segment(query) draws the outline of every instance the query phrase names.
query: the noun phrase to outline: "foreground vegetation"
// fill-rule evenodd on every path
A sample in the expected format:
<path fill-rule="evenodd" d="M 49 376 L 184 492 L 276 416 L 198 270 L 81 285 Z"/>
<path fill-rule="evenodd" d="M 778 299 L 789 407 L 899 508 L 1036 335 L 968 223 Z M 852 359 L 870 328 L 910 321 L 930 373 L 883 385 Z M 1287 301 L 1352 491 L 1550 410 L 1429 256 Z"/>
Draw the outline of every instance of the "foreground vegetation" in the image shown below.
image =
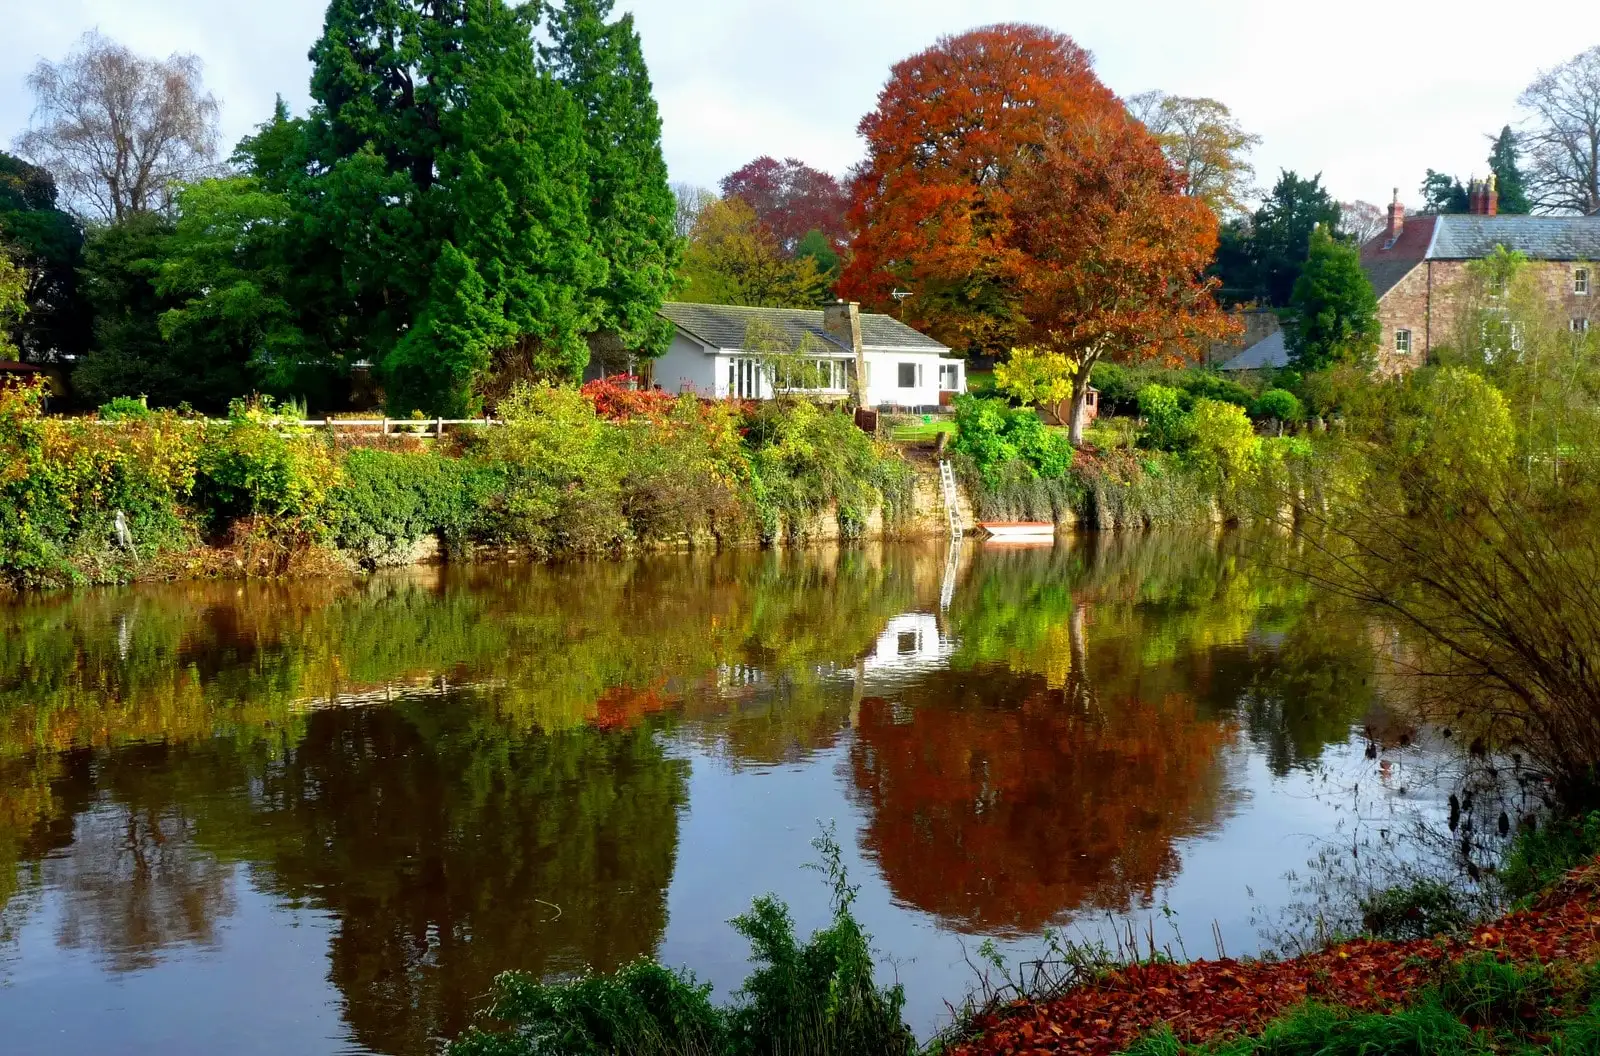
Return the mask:
<path fill-rule="evenodd" d="M 847 414 L 803 404 L 749 407 L 637 393 L 602 384 L 585 389 L 521 386 L 500 403 L 502 425 L 465 433 L 429 447 L 414 437 L 323 433 L 299 427 L 296 409 L 236 401 L 227 420 L 201 423 L 125 400 L 106 406 L 99 421 L 45 417 L 38 388 L 0 388 L 0 581 L 23 588 L 228 573 L 252 575 L 403 563 L 430 539 L 454 554 L 485 546 L 542 557 L 610 551 L 631 546 L 796 539 L 822 530 L 831 515 L 841 537 L 859 537 L 876 513 L 891 525 L 908 510 L 912 472 L 896 451 L 858 431 Z"/>

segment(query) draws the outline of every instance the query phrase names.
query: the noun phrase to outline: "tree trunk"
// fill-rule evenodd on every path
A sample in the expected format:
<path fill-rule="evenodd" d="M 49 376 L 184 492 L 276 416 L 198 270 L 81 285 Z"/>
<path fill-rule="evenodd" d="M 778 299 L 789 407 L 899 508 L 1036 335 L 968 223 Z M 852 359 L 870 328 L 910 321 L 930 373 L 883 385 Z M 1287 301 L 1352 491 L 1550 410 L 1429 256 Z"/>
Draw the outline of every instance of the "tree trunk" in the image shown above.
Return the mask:
<path fill-rule="evenodd" d="M 1085 425 L 1087 396 L 1089 388 L 1089 370 L 1087 364 L 1074 380 L 1070 414 L 1069 437 L 1071 444 L 1075 447 L 1082 447 Z"/>

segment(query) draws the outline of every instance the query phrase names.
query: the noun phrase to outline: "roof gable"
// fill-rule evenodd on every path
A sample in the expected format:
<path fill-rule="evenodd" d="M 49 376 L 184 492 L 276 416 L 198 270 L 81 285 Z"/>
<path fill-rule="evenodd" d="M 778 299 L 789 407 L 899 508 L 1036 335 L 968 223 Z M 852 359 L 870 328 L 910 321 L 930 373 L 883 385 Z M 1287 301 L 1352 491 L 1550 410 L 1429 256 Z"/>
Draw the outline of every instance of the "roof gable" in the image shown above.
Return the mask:
<path fill-rule="evenodd" d="M 1387 232 L 1380 233 L 1361 247 L 1360 253 L 1361 265 L 1380 300 L 1408 274 L 1428 257 L 1430 246 L 1434 239 L 1436 223 L 1440 218 L 1432 215 L 1406 217 L 1399 237 L 1391 244 Z"/>
<path fill-rule="evenodd" d="M 774 325 L 789 343 L 796 346 L 808 335 L 832 348 L 848 352 L 853 350 L 823 329 L 824 313 L 821 309 L 787 309 L 672 302 L 665 302 L 659 313 L 685 332 L 715 349 L 739 349 L 743 347 L 747 328 L 753 320 L 762 319 Z M 890 316 L 876 313 L 860 313 L 863 346 L 867 348 L 893 348 L 935 353 L 948 351 L 945 345 Z"/>

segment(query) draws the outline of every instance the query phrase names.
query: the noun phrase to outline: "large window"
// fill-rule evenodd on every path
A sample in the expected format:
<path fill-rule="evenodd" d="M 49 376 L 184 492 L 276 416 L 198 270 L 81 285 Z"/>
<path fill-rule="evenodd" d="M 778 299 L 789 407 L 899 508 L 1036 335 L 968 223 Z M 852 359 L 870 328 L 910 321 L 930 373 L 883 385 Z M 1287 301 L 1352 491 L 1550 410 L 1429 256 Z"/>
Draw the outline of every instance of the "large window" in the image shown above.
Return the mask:
<path fill-rule="evenodd" d="M 1570 328 L 1573 333 L 1587 333 L 1590 325 L 1590 320 L 1585 317 L 1575 317 L 1570 320 Z"/>
<path fill-rule="evenodd" d="M 953 363 L 940 364 L 940 387 L 942 391 L 951 392 L 960 391 L 960 365 Z"/>
<path fill-rule="evenodd" d="M 1408 329 L 1397 329 L 1395 332 L 1395 353 L 1403 355 L 1409 355 L 1412 351 L 1412 332 Z"/>
<path fill-rule="evenodd" d="M 1576 268 L 1573 274 L 1573 292 L 1577 295 L 1585 295 L 1589 294 L 1590 273 L 1588 268 Z"/>
<path fill-rule="evenodd" d="M 898 387 L 903 389 L 920 387 L 922 383 L 923 368 L 921 364 L 913 363 L 898 363 Z"/>

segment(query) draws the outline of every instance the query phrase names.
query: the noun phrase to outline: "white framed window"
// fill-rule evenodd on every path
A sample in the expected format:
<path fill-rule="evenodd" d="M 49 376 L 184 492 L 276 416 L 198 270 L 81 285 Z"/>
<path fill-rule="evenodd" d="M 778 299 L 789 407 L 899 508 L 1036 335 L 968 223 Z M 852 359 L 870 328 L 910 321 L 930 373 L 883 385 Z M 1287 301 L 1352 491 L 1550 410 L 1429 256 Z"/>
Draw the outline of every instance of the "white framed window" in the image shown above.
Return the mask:
<path fill-rule="evenodd" d="M 1585 317 L 1575 317 L 1570 320 L 1570 330 L 1574 333 L 1588 333 L 1590 326 L 1590 320 Z"/>
<path fill-rule="evenodd" d="M 940 364 L 940 391 L 955 392 L 960 390 L 960 365 L 953 363 Z"/>
<path fill-rule="evenodd" d="M 1588 268 L 1576 268 L 1573 273 L 1573 294 L 1578 295 L 1588 295 L 1590 283 L 1590 273 Z"/>
<path fill-rule="evenodd" d="M 1524 335 L 1522 322 L 1511 322 L 1509 329 L 1509 343 L 1512 351 L 1520 353 L 1524 347 L 1524 343 L 1523 339 Z"/>
<path fill-rule="evenodd" d="M 1396 329 L 1394 346 L 1396 354 L 1410 355 L 1412 351 L 1412 332 L 1408 329 Z"/>
<path fill-rule="evenodd" d="M 918 363 L 902 363 L 897 364 L 897 374 L 898 388 L 921 388 L 923 375 L 923 365 Z"/>

